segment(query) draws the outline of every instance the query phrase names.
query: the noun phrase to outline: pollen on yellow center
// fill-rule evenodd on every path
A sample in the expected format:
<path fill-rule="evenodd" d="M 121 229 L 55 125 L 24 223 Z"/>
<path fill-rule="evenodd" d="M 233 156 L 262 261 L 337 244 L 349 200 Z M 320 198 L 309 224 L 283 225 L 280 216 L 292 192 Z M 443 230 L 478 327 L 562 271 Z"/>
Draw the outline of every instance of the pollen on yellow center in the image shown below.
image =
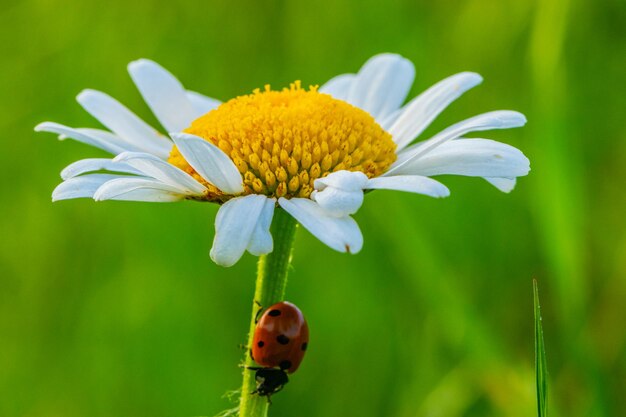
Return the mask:
<path fill-rule="evenodd" d="M 246 194 L 263 194 L 275 197 L 309 197 L 313 189 L 314 180 L 339 170 L 362 171 L 370 178 L 382 174 L 396 159 L 396 146 L 389 133 L 383 130 L 368 113 L 345 102 L 318 92 L 314 86 L 307 91 L 301 88 L 299 81 L 280 91 L 272 91 L 268 85 L 264 91 L 257 89 L 251 94 L 235 98 L 195 120 L 185 132 L 198 136 L 216 145 L 230 157 L 242 175 Z M 208 200 L 225 200 L 229 198 L 199 176 L 174 146 L 168 161 L 189 173 L 209 188 Z"/>

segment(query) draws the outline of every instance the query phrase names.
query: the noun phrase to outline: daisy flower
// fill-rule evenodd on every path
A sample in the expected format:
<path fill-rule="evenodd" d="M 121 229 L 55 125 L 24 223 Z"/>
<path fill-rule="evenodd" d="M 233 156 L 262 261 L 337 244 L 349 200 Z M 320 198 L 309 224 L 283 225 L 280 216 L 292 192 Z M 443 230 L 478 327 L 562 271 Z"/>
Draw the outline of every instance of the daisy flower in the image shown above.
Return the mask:
<path fill-rule="evenodd" d="M 321 241 L 337 251 L 355 253 L 362 249 L 363 237 L 352 215 L 361 207 L 366 190 L 387 189 L 440 197 L 449 196 L 448 187 L 430 177 L 447 174 L 482 177 L 502 191 L 509 192 L 515 187 L 516 178 L 529 173 L 529 161 L 517 148 L 493 140 L 462 137 L 471 132 L 518 127 L 525 124 L 526 118 L 518 112 L 501 110 L 481 114 L 459 122 L 423 141 L 412 143 L 450 103 L 483 80 L 477 73 L 463 72 L 445 79 L 403 105 L 414 78 L 414 67 L 410 61 L 396 54 L 380 54 L 368 60 L 356 74 L 341 74 L 320 87 L 302 88 L 299 81 L 278 92 L 266 87 L 223 103 L 184 88 L 176 78 L 155 62 L 143 59 L 128 64 L 129 73 L 144 99 L 169 136 L 159 133 L 119 102 L 101 91 L 85 90 L 76 97 L 81 106 L 108 129 L 74 128 L 51 122 L 40 123 L 34 130 L 57 133 L 61 139 L 70 138 L 101 149 L 115 156 L 111 159 L 102 158 L 78 160 L 61 171 L 63 181 L 53 192 L 53 201 L 88 197 L 97 200 L 126 200 L 156 202 L 191 200 L 213 202 L 220 205 L 215 222 L 216 231 L 210 258 L 220 265 L 231 266 L 246 252 L 256 255 L 268 254 L 274 248 L 270 228 L 275 208 L 281 207 Z"/>

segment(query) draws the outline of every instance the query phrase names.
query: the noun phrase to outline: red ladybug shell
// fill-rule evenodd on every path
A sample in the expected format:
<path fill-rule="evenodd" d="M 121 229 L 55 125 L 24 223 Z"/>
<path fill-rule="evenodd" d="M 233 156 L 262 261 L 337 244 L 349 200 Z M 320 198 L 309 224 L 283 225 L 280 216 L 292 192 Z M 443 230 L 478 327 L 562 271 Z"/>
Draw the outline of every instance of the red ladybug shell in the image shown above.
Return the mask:
<path fill-rule="evenodd" d="M 263 314 L 257 323 L 253 337 L 252 356 L 257 363 L 265 367 L 278 367 L 289 373 L 296 372 L 303 358 L 309 342 L 309 329 L 303 314 L 294 304 L 287 302 L 280 302 L 269 307 Z"/>

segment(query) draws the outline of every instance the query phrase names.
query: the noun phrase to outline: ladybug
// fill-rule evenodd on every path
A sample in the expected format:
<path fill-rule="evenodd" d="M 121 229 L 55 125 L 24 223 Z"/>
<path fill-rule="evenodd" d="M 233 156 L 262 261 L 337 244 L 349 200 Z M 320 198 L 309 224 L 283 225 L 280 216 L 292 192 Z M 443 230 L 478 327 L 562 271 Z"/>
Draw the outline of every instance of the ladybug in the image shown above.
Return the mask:
<path fill-rule="evenodd" d="M 256 325 L 253 338 L 253 344 L 250 351 L 252 359 L 262 367 L 249 367 L 248 369 L 256 371 L 255 376 L 257 387 L 254 392 L 261 396 L 269 397 L 281 390 L 288 381 L 287 374 L 295 372 L 301 363 L 309 343 L 309 331 L 307 323 L 302 313 L 297 306 L 289 302 L 283 301 L 270 306 L 261 316 Z"/>

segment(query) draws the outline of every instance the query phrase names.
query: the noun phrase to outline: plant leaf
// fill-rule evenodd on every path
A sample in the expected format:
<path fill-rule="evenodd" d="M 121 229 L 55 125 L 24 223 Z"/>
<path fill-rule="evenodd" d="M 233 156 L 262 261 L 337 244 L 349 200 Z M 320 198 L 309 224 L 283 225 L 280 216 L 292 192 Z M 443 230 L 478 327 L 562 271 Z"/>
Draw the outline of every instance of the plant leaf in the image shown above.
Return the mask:
<path fill-rule="evenodd" d="M 538 292 L 538 285 L 536 280 L 533 280 L 534 310 L 535 348 L 536 387 L 537 391 L 537 395 L 538 417 L 547 417 L 547 383 L 548 377 L 547 366 L 543 333 L 541 313 Z"/>

